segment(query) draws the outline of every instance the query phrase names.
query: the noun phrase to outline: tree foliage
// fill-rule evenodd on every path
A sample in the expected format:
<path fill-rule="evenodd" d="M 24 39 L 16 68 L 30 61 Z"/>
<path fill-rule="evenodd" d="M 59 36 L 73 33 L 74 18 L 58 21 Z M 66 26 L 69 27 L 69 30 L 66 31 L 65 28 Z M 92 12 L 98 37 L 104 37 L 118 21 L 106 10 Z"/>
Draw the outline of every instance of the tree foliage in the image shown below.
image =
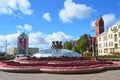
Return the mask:
<path fill-rule="evenodd" d="M 64 43 L 64 49 L 66 49 L 71 50 L 73 46 L 71 42 L 67 41 Z"/>
<path fill-rule="evenodd" d="M 84 52 L 89 50 L 90 44 L 89 39 L 89 35 L 85 34 L 81 36 L 76 42 L 76 46 L 78 50 L 78 52 Z"/>
<path fill-rule="evenodd" d="M 72 48 L 72 51 L 78 52 L 77 49 L 76 45 L 75 47 L 74 45 Z"/>

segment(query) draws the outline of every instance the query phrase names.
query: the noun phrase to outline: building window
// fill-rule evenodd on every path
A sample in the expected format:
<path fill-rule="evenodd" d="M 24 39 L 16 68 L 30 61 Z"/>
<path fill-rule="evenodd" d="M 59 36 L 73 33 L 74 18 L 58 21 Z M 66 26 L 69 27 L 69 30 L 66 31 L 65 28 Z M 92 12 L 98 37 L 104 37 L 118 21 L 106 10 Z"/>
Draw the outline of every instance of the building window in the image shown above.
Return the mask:
<path fill-rule="evenodd" d="M 111 42 L 111 46 L 113 46 L 113 42 Z"/>
<path fill-rule="evenodd" d="M 118 35 L 119 35 L 120 38 L 120 31 Z"/>
<path fill-rule="evenodd" d="M 99 50 L 99 53 L 101 53 L 101 50 Z"/>
<path fill-rule="evenodd" d="M 108 50 L 106 49 L 105 48 L 104 53 L 108 53 Z"/>
<path fill-rule="evenodd" d="M 99 38 L 99 41 L 101 41 L 101 38 Z"/>
<path fill-rule="evenodd" d="M 99 44 L 99 47 L 101 47 L 101 44 Z"/>
<path fill-rule="evenodd" d="M 113 36 L 111 33 L 111 38 L 112 40 Z"/>
<path fill-rule="evenodd" d="M 103 39 L 103 41 L 106 41 L 107 40 L 107 36 L 104 36 Z"/>
<path fill-rule="evenodd" d="M 112 49 L 110 49 L 110 52 L 114 52 L 114 50 Z"/>
<path fill-rule="evenodd" d="M 114 41 L 117 41 L 117 34 L 115 34 L 114 37 Z"/>
<path fill-rule="evenodd" d="M 109 41 L 109 45 L 110 47 L 110 43 Z"/>
<path fill-rule="evenodd" d="M 119 41 L 119 47 L 120 45 L 120 39 Z"/>
<path fill-rule="evenodd" d="M 119 30 L 120 29 L 120 25 L 118 25 Z"/>
<path fill-rule="evenodd" d="M 115 48 L 117 49 L 118 48 L 118 44 L 115 44 Z"/>
<path fill-rule="evenodd" d="M 104 48 L 105 47 L 105 43 L 103 43 Z"/>
<path fill-rule="evenodd" d="M 110 39 L 110 35 L 109 33 L 108 39 Z"/>

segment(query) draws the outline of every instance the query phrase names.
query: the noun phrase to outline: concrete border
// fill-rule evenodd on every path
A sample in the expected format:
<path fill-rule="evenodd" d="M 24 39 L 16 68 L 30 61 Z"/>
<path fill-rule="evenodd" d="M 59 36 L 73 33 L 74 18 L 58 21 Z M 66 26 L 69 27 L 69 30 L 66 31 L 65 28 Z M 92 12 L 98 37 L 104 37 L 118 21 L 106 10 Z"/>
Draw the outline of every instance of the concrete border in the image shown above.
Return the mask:
<path fill-rule="evenodd" d="M 0 67 L 0 70 L 6 72 L 20 73 L 40 73 L 42 72 L 46 73 L 59 74 L 83 74 L 92 73 L 96 73 L 108 70 L 113 70 L 120 69 L 120 66 L 107 66 L 103 67 L 99 67 L 93 68 L 77 69 L 58 69 L 44 68 L 12 68 Z"/>

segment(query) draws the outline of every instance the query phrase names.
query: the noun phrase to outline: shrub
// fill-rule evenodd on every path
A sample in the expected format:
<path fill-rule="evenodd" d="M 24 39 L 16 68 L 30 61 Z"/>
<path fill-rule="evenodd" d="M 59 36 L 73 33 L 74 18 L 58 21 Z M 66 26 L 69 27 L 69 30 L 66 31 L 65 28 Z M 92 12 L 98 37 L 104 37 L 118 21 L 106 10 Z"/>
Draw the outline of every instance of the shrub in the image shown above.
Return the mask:
<path fill-rule="evenodd" d="M 92 57 L 92 52 L 87 52 L 83 54 L 83 57 L 89 58 Z"/>

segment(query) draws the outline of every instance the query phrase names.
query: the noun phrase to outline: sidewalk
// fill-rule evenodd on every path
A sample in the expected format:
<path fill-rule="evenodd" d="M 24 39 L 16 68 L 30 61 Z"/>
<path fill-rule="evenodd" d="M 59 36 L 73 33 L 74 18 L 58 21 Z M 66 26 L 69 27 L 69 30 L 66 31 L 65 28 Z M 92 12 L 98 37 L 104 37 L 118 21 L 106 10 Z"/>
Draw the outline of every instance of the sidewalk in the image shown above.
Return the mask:
<path fill-rule="evenodd" d="M 87 74 L 71 74 L 67 75 L 66 73 L 66 75 L 62 74 L 53 74 L 39 73 L 31 73 L 33 74 L 26 73 L 28 74 L 24 73 L 26 74 L 22 73 L 12 73 L 4 72 L 0 71 L 0 80 L 120 80 L 120 70 L 108 70 L 110 71 L 100 72 L 102 73 Z"/>

